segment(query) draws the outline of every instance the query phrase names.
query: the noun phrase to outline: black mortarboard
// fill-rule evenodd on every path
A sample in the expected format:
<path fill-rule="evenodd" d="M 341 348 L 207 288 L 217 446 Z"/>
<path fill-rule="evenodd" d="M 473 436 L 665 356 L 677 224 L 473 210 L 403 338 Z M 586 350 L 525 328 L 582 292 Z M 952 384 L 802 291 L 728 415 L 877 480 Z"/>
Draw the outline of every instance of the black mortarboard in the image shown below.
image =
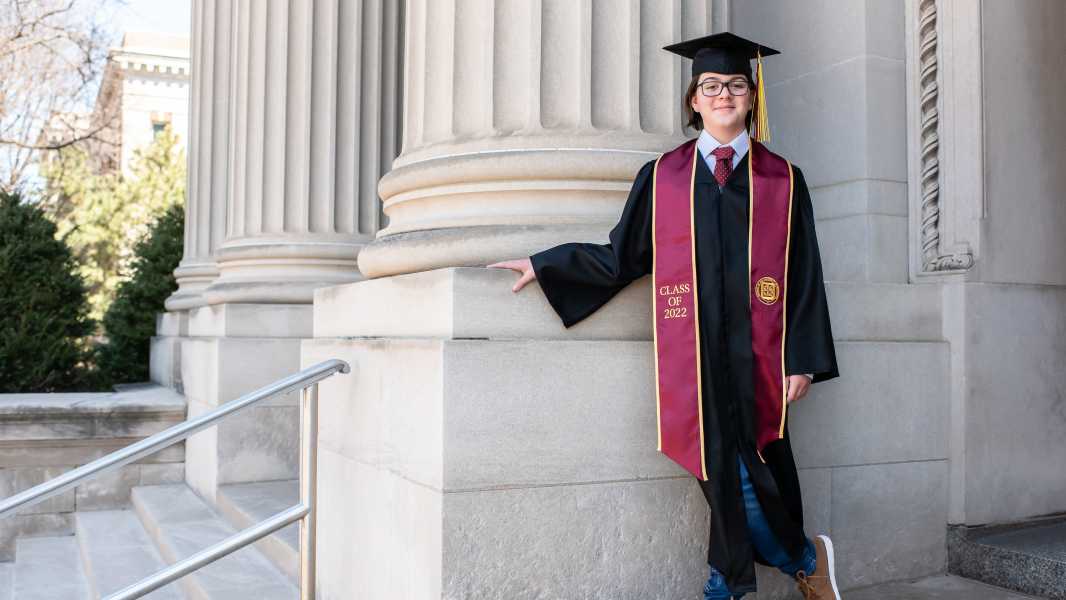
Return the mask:
<path fill-rule="evenodd" d="M 713 72 L 725 75 L 740 74 L 755 82 L 756 88 L 754 103 L 751 135 L 758 141 L 768 141 L 770 137 L 766 106 L 761 57 L 781 54 L 776 50 L 727 32 L 715 34 L 681 42 L 664 47 L 663 49 L 681 56 L 692 59 L 692 76 L 696 77 L 703 72 Z M 757 60 L 756 77 L 752 77 L 750 60 Z"/>
<path fill-rule="evenodd" d="M 677 43 L 663 48 L 668 51 L 693 60 L 692 67 L 692 77 L 704 72 L 713 72 L 725 74 L 743 74 L 751 78 L 751 70 L 750 61 L 762 57 L 780 54 L 777 50 L 764 46 L 728 32 L 720 33 Z"/>

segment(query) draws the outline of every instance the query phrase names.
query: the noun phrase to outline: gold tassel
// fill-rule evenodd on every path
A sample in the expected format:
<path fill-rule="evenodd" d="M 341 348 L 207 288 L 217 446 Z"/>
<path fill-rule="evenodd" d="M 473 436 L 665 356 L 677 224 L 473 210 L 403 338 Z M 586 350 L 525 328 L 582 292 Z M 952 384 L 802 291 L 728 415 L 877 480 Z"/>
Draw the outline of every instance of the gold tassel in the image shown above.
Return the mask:
<path fill-rule="evenodd" d="M 756 88 L 756 93 L 753 109 L 754 113 L 752 121 L 753 127 L 752 137 L 757 141 L 762 142 L 766 142 L 770 141 L 770 133 L 765 96 L 765 91 L 761 53 L 757 49 Z"/>

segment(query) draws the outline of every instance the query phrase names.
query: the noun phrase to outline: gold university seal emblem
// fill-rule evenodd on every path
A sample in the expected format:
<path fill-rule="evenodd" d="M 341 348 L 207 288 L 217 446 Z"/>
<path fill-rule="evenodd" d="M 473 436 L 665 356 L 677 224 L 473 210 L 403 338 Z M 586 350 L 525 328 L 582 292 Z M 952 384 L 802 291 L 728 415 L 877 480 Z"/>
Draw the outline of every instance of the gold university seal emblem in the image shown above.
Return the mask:
<path fill-rule="evenodd" d="M 775 279 L 769 276 L 764 276 L 757 281 L 755 285 L 755 292 L 760 301 L 767 305 L 772 305 L 778 300 L 779 294 L 779 284 Z"/>

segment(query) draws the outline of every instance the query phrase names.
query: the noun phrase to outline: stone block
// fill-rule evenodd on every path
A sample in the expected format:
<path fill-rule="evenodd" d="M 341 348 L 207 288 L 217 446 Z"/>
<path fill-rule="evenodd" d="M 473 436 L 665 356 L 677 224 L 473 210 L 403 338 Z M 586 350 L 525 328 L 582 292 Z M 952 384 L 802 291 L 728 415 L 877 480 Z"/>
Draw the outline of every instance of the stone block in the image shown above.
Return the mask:
<path fill-rule="evenodd" d="M 80 465 L 102 457 L 135 441 L 136 440 L 124 439 L 113 439 L 64 440 L 62 444 L 50 445 L 47 441 L 33 444 L 28 443 L 9 446 L 0 446 L 0 467 L 44 466 L 65 465 Z M 184 443 L 180 442 L 141 459 L 138 463 L 181 463 L 184 459 Z"/>
<path fill-rule="evenodd" d="M 96 510 L 115 509 L 129 507 L 130 490 L 141 483 L 141 465 L 131 464 L 96 475 L 78 486 L 76 496 L 77 510 Z"/>
<path fill-rule="evenodd" d="M 186 439 L 185 467 L 185 479 L 189 486 L 202 496 L 213 502 L 216 496 L 218 484 L 218 473 L 220 469 L 218 447 L 219 436 L 217 426 L 200 431 Z M 202 403 L 190 401 L 188 406 L 190 419 L 207 412 L 211 408 Z"/>
<path fill-rule="evenodd" d="M 315 338 L 377 336 L 408 337 L 521 339 L 598 339 L 651 340 L 649 277 L 644 277 L 624 289 L 593 315 L 568 329 L 564 327 L 534 281 L 515 294 L 511 289 L 518 276 L 513 270 L 461 267 L 443 269 L 364 281 L 316 290 L 315 317 Z M 352 310 L 353 306 L 368 307 L 364 310 Z"/>
<path fill-rule="evenodd" d="M 964 449 L 964 519 L 968 526 L 1007 521 L 1066 511 L 1066 481 L 1060 467 L 1066 463 L 1066 443 L 1062 442 L 1066 425 L 1066 381 L 1063 377 L 1063 357 L 1066 353 L 1066 289 L 1057 286 L 963 283 L 963 306 L 952 306 L 950 310 L 961 311 L 965 329 L 964 339 L 952 339 L 952 344 L 965 344 L 965 353 L 955 383 L 966 396 L 960 424 L 963 437 L 956 431 L 952 443 Z"/>
<path fill-rule="evenodd" d="M 80 600 L 88 597 L 88 589 L 75 537 L 66 536 L 30 538 L 19 540 L 17 552 L 19 559 L 15 565 L 12 596 L 21 600 Z"/>
<path fill-rule="evenodd" d="M 665 479 L 631 480 L 592 484 L 518 487 L 443 494 L 443 598 L 501 597 L 518 599 L 607 597 L 621 600 L 697 597 L 707 577 L 706 548 L 709 529 L 707 505 L 698 485 L 691 477 Z"/>
<path fill-rule="evenodd" d="M 195 338 L 183 340 L 182 363 L 184 390 L 186 398 L 215 407 L 219 406 L 292 374 L 299 370 L 300 340 L 285 338 Z M 290 393 L 259 402 L 256 406 L 298 405 L 298 394 Z"/>
<path fill-rule="evenodd" d="M 937 342 L 944 341 L 942 317 L 942 287 L 937 284 L 906 284 L 846 281 L 830 281 L 825 284 L 834 339 L 838 342 L 851 341 L 924 341 Z"/>
<path fill-rule="evenodd" d="M 841 589 L 942 573 L 946 568 L 947 460 L 877 464 L 834 468 L 832 472 L 831 530 L 837 557 L 837 581 Z"/>
<path fill-rule="evenodd" d="M 892 0 L 860 0 L 841 4 L 832 0 L 813 0 L 802 4 L 773 2 L 743 2 L 729 8 L 732 29 L 751 39 L 762 41 L 784 53 L 768 60 L 771 76 L 779 80 L 825 69 L 841 62 L 870 54 L 903 61 L 905 51 L 904 40 L 903 3 Z M 832 31 L 834 35 L 828 35 L 817 43 L 810 43 L 811 31 Z"/>
<path fill-rule="evenodd" d="M 150 343 L 149 378 L 153 383 L 180 391 L 182 389 L 181 382 L 181 362 L 180 357 L 181 339 L 176 337 L 165 337 L 153 336 Z"/>
<path fill-rule="evenodd" d="M 48 536 L 60 536 L 73 534 L 73 511 L 62 513 L 30 514 L 16 514 L 0 519 L 0 561 L 10 561 L 15 559 L 15 548 L 17 539 L 22 538 Z"/>
<path fill-rule="evenodd" d="M 949 407 L 947 400 L 949 349 L 945 342 L 836 342 L 836 350 L 841 377 L 812 385 L 807 395 L 789 406 L 789 429 L 797 462 L 802 467 L 820 467 L 947 458 Z"/>
<path fill-rule="evenodd" d="M 814 214 L 817 221 L 845 217 L 872 214 L 903 217 L 907 217 L 907 182 L 867 179 L 835 183 L 810 189 Z"/>
<path fill-rule="evenodd" d="M 219 424 L 219 440 L 217 445 L 219 465 L 218 484 L 295 478 L 298 474 L 299 420 L 299 408 L 283 406 L 255 406 L 232 418 Z"/>
<path fill-rule="evenodd" d="M 186 443 L 186 480 L 203 496 L 213 501 L 220 484 L 270 479 L 285 479 L 295 477 L 297 469 L 298 425 L 298 392 L 293 392 L 264 400 L 189 438 Z M 190 417 L 199 416 L 300 370 L 300 340 L 294 338 L 200 337 L 183 340 L 182 369 Z"/>
<path fill-rule="evenodd" d="M 305 345 L 304 361 L 308 364 L 335 357 L 348 361 L 354 371 L 323 382 L 320 445 L 360 460 L 394 470 L 425 485 L 449 491 L 494 486 L 679 476 L 685 472 L 656 450 L 656 420 L 650 342 L 599 342 L 602 352 L 590 353 L 586 341 L 371 340 L 316 340 Z"/>
<path fill-rule="evenodd" d="M 140 464 L 140 478 L 139 485 L 153 485 L 179 483 L 184 482 L 184 472 L 185 468 L 183 462 L 173 462 L 175 463 L 153 464 Z"/>
<path fill-rule="evenodd" d="M 67 466 L 45 466 L 41 467 L 24 467 L 0 469 L 0 498 L 7 498 L 61 475 L 71 469 Z M 23 515 L 70 512 L 75 510 L 75 501 L 74 490 L 68 490 L 59 494 L 46 499 L 37 504 L 24 507 L 14 514 Z"/>
<path fill-rule="evenodd" d="M 440 490 L 417 483 L 394 472 L 348 458 L 328 448 L 322 448 L 319 453 L 318 548 L 318 591 L 322 600 L 347 600 L 351 598 L 389 598 L 397 600 L 442 598 L 442 562 L 443 500 Z M 498 561 L 505 561 L 507 557 L 500 554 Z"/>
<path fill-rule="evenodd" d="M 156 313 L 156 335 L 167 337 L 180 337 L 188 335 L 188 326 L 189 320 L 187 311 L 175 311 L 171 312 Z"/>
<path fill-rule="evenodd" d="M 903 61 L 867 55 L 853 58 L 807 74 L 795 75 L 767 86 L 768 109 L 776 126 L 770 148 L 787 158 L 802 169 L 808 187 L 815 188 L 857 180 L 882 180 L 903 183 L 907 181 L 907 157 L 906 128 L 896 124 L 906 122 L 906 103 L 902 101 L 905 84 L 905 66 Z"/>
<path fill-rule="evenodd" d="M 438 490 L 443 487 L 443 392 L 441 385 L 444 376 L 440 341 L 434 340 L 309 340 L 304 342 L 303 359 L 304 367 L 331 358 L 341 358 L 351 365 L 351 374 L 333 376 L 320 383 L 319 448 L 331 450 L 351 459 L 388 470 L 418 483 Z"/>
<path fill-rule="evenodd" d="M 225 303 L 194 308 L 189 311 L 188 335 L 202 337 L 299 338 L 311 336 L 312 310 L 311 305 L 301 304 L 247 304 Z"/>
<path fill-rule="evenodd" d="M 836 218 L 817 221 L 817 228 L 824 279 L 836 281 L 853 281 L 906 283 L 908 279 L 907 246 L 907 219 L 903 217 L 879 215 L 867 215 Z"/>

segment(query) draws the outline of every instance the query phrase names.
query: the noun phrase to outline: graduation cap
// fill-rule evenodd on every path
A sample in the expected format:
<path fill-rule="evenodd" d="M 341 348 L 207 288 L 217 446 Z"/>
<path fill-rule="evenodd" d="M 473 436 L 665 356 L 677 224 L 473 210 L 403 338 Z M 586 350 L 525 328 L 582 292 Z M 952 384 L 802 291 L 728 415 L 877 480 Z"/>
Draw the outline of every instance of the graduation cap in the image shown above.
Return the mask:
<path fill-rule="evenodd" d="M 776 50 L 762 45 L 729 32 L 723 32 L 666 46 L 662 49 L 692 60 L 692 76 L 695 77 L 704 72 L 712 72 L 726 74 L 740 74 L 755 82 L 756 91 L 752 122 L 752 137 L 758 141 L 766 141 L 770 139 L 765 100 L 765 92 L 761 57 L 781 54 Z M 752 78 L 750 60 L 757 60 L 756 75 Z"/>

